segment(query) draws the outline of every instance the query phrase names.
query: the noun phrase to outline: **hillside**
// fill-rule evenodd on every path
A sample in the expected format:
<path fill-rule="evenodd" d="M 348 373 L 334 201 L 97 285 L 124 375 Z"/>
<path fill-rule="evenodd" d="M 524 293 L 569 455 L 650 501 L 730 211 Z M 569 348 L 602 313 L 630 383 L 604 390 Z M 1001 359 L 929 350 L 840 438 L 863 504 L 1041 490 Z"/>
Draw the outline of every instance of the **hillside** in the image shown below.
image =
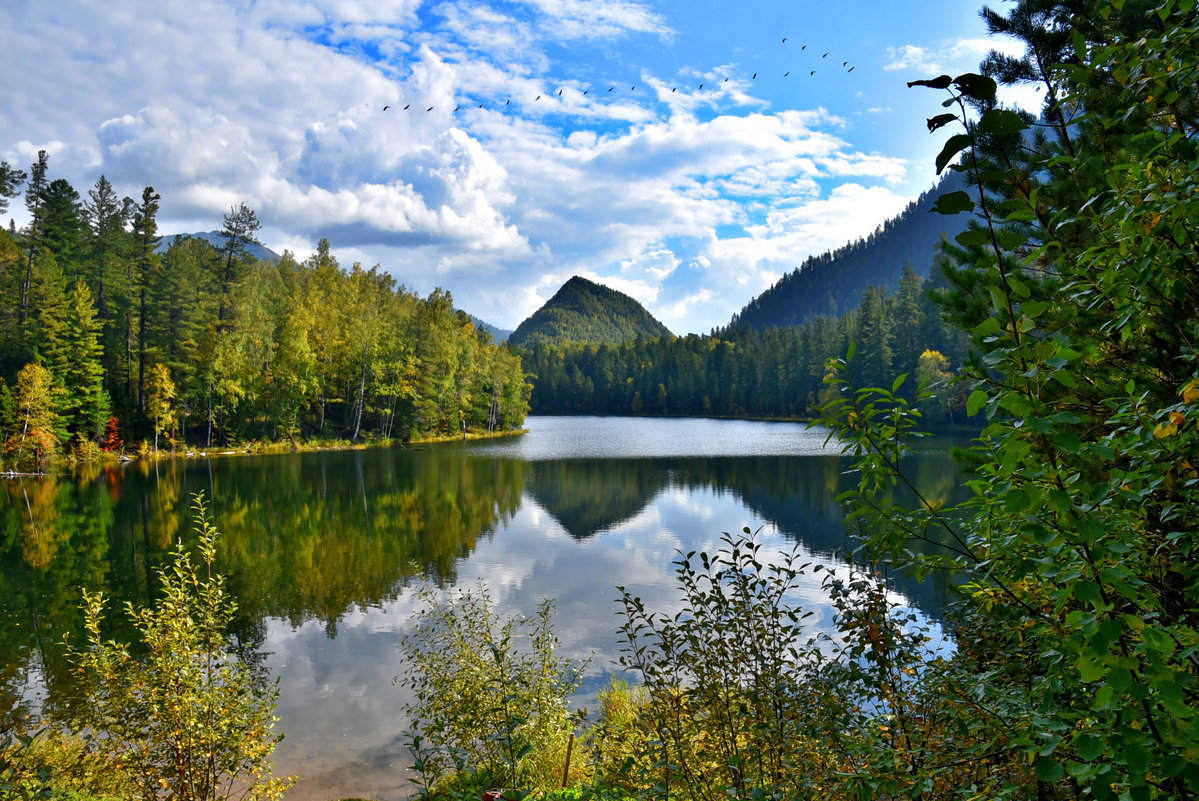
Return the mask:
<path fill-rule="evenodd" d="M 921 277 L 928 277 L 937 241 L 943 236 L 953 237 L 964 230 L 970 215 L 947 216 L 930 212 L 939 195 L 964 188 L 958 172 L 947 171 L 944 179 L 907 206 L 900 214 L 884 223 L 867 237 L 805 260 L 801 266 L 784 276 L 772 287 L 753 300 L 732 318 L 726 330 L 759 329 L 796 325 L 818 316 L 837 316 L 857 307 L 866 288 L 873 285 L 896 290 L 905 265 L 910 263 Z"/>
<path fill-rule="evenodd" d="M 178 238 L 193 238 L 203 240 L 219 250 L 225 247 L 226 237 L 219 231 L 211 231 L 209 232 L 183 233 L 162 236 L 159 245 L 155 251 L 159 253 L 165 253 Z M 272 261 L 277 262 L 281 259 L 280 255 L 258 243 L 251 243 L 246 246 L 246 254 L 260 261 Z"/>
<path fill-rule="evenodd" d="M 669 336 L 671 332 L 632 297 L 577 276 L 567 281 L 554 296 L 532 315 L 521 323 L 508 339 L 509 344 L 530 347 L 538 343 L 560 344 L 566 342 L 605 344 L 618 344 L 641 335 L 650 338 Z"/>
<path fill-rule="evenodd" d="M 467 314 L 477 329 L 487 331 L 491 336 L 493 341 L 497 344 L 501 344 L 505 343 L 512 332 L 509 330 L 500 328 L 479 318 L 472 314 Z"/>

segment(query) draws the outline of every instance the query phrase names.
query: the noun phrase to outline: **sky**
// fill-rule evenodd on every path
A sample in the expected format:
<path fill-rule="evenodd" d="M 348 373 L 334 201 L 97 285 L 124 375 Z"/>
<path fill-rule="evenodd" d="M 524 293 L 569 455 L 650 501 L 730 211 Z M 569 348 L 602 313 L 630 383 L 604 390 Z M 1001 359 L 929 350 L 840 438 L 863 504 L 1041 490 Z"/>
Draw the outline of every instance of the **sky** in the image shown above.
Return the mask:
<path fill-rule="evenodd" d="M 165 233 L 217 230 L 231 208 L 243 202 L 258 214 L 262 244 L 303 260 L 326 238 L 343 267 L 376 265 L 422 296 L 439 287 L 452 293 L 455 305 L 498 327 L 513 329 L 576 274 L 633 296 L 676 334 L 707 333 L 811 256 L 867 235 L 935 182 L 933 160 L 949 129 L 929 136 L 923 120 L 940 112 L 941 95 L 906 81 L 974 70 L 989 48 L 1012 50 L 1014 43 L 989 39 L 971 0 L 740 0 L 109 0 L 1 0 L 6 92 L 0 105 L 0 159 L 28 172 L 40 149 L 49 153 L 49 178 L 65 178 L 84 196 L 102 174 L 124 195 L 137 198 L 148 184 L 162 196 L 158 230 Z M 27 221 L 19 198 L 8 209 L 18 226 Z M 1024 93 L 1009 99 L 1035 109 L 1035 96 Z"/>

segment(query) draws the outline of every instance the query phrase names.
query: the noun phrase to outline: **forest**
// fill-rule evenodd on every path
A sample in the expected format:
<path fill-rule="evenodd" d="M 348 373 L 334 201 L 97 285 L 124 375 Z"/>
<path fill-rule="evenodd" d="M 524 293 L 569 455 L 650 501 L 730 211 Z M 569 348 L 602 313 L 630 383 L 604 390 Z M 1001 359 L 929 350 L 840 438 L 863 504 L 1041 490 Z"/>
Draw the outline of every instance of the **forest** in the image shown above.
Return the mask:
<path fill-rule="evenodd" d="M 966 385 L 952 381 L 971 348 L 970 338 L 948 323 L 937 301 L 951 289 L 939 263 L 924 281 L 910 265 L 904 266 L 897 293 L 875 286 L 867 287 L 857 307 L 838 317 L 820 315 L 800 324 L 760 329 L 744 326 L 706 335 L 640 337 L 617 344 L 536 341 L 525 353 L 525 369 L 535 378 L 530 409 L 541 414 L 627 414 L 773 418 L 810 418 L 827 398 L 823 384 L 828 360 L 844 355 L 851 342 L 856 342 L 861 355 L 854 365 L 855 378 L 866 385 L 889 385 L 897 374 L 910 374 L 909 393 L 923 382 L 932 393 L 921 402 L 928 422 L 939 425 L 961 423 L 965 418 Z"/>
<path fill-rule="evenodd" d="M 406 289 L 378 267 L 340 267 L 325 239 L 304 262 L 286 252 L 279 261 L 255 259 L 246 252 L 261 224 L 245 203 L 234 206 L 222 221 L 223 248 L 193 237 L 177 237 L 162 254 L 156 219 L 161 197 L 147 186 L 139 199 L 121 198 L 103 175 L 83 198 L 65 179 L 51 179 L 44 150 L 28 172 L 0 164 L 0 215 L 23 188 L 30 223 L 0 233 L 0 437 L 8 464 L 44 463 L 58 455 L 88 459 L 141 442 L 191 448 L 266 441 L 396 439 L 510 430 L 523 423 L 530 389 L 517 357 L 479 330 L 442 289 L 422 298 Z"/>

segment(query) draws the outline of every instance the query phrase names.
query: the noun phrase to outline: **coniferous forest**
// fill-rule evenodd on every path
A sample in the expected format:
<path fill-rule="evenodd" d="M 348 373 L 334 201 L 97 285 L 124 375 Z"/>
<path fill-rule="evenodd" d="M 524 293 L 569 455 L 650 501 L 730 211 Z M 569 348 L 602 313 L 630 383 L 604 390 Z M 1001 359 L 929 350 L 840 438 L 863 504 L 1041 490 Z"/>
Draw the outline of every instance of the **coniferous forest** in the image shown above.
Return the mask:
<path fill-rule="evenodd" d="M 303 262 L 286 252 L 280 260 L 258 260 L 246 252 L 260 225 L 254 210 L 240 203 L 223 220 L 221 249 L 199 238 L 177 237 L 163 253 L 156 219 L 161 197 L 148 186 L 139 199 L 121 198 L 103 175 L 83 196 L 65 180 L 51 178 L 44 151 L 26 173 L 6 163 L 0 169 L 0 214 L 22 191 L 31 222 L 21 230 L 0 231 L 0 432 L 6 463 L 19 464 L 63 454 L 86 458 L 137 441 L 201 448 L 266 440 L 407 438 L 510 429 L 524 421 L 529 390 L 519 359 L 478 329 L 441 289 L 422 299 L 376 267 L 341 267 L 325 241 Z"/>
<path fill-rule="evenodd" d="M 823 403 L 827 361 L 844 355 L 853 341 L 861 354 L 852 367 L 860 385 L 890 385 L 895 376 L 907 373 L 909 393 L 923 381 L 933 394 L 920 404 L 928 422 L 939 425 L 963 422 L 967 388 L 952 380 L 970 349 L 969 338 L 946 322 L 937 300 L 950 291 L 939 264 L 924 281 L 910 265 L 905 268 L 897 292 L 868 286 L 856 308 L 838 317 L 818 315 L 801 324 L 759 329 L 745 325 L 703 336 L 636 338 L 616 345 L 574 341 L 536 342 L 525 354 L 525 368 L 535 378 L 530 407 L 534 413 L 668 415 L 773 418 L 809 417 Z"/>

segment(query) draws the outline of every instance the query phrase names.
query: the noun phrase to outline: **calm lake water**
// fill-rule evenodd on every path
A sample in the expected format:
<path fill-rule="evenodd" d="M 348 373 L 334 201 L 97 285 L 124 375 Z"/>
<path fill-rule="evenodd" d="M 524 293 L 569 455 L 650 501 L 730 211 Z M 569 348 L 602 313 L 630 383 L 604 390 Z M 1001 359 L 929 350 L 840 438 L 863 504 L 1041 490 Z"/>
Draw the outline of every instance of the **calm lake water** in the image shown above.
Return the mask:
<path fill-rule="evenodd" d="M 240 605 L 235 637 L 280 687 L 278 712 L 286 738 L 276 752 L 276 770 L 301 778 L 291 800 L 355 797 L 402 799 L 410 793 L 402 709 L 406 699 L 392 680 L 403 669 L 398 644 L 417 603 L 414 587 L 430 582 L 448 591 L 483 581 L 504 613 L 531 614 L 542 597 L 556 598 L 557 624 L 565 653 L 593 658 L 578 701 L 585 704 L 618 668 L 616 585 L 623 585 L 662 612 L 678 608 L 672 562 L 680 551 L 716 549 L 722 532 L 758 529 L 768 546 L 798 546 L 815 560 L 835 563 L 845 543 L 836 495 L 852 482 L 835 450 L 824 446 L 826 432 L 790 423 L 578 417 L 532 417 L 518 438 L 434 447 L 194 460 L 130 465 L 76 478 L 15 479 L 0 483 L 0 668 L 7 710 L 15 703 L 52 710 L 70 690 L 61 643 L 65 634 L 79 638 L 79 587 L 103 588 L 117 605 L 151 599 L 157 567 L 176 538 L 189 536 L 192 495 L 205 492 L 221 537 L 219 562 Z M 946 444 L 935 443 L 911 465 L 926 495 L 947 499 L 960 484 Z M 944 602 L 945 587 L 899 580 L 896 589 L 935 626 Z M 812 629 L 828 628 L 831 618 L 817 577 L 798 590 L 795 600 L 813 611 Z"/>

